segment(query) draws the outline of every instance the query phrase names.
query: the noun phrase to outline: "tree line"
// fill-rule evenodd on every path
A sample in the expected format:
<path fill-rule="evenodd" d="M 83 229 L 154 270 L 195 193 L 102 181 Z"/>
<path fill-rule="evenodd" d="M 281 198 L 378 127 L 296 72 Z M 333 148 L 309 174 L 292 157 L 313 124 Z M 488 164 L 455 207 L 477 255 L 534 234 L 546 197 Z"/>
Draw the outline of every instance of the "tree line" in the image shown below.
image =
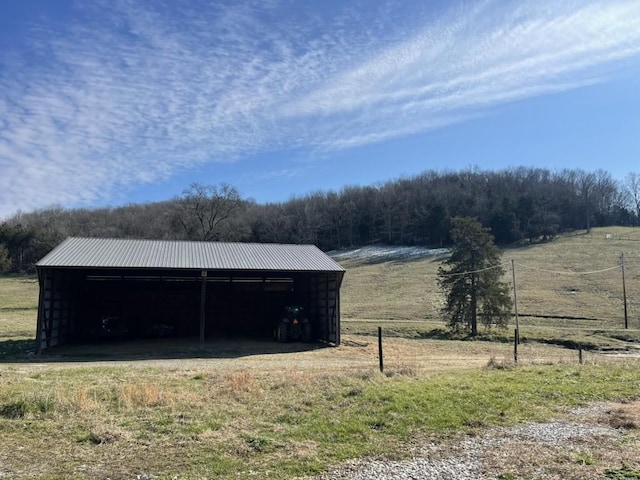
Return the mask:
<path fill-rule="evenodd" d="M 295 243 L 315 244 L 325 251 L 379 243 L 405 245 L 446 246 L 451 244 L 452 218 L 471 217 L 490 230 L 497 244 L 508 244 L 520 241 L 532 242 L 551 238 L 559 233 L 599 226 L 640 224 L 640 173 L 629 173 L 623 181 L 616 181 L 605 169 L 592 172 L 573 169 L 555 171 L 539 168 L 519 167 L 489 172 L 478 168 L 443 172 L 431 171 L 370 186 L 347 186 L 338 191 L 317 191 L 281 202 L 260 203 L 241 196 L 235 187 L 227 184 L 211 185 L 193 184 L 180 195 L 166 201 L 109 208 L 83 209 L 66 209 L 56 206 L 31 212 L 20 212 L 0 223 L 0 271 L 30 271 L 35 262 L 66 237 L 72 236 L 219 241 Z"/>

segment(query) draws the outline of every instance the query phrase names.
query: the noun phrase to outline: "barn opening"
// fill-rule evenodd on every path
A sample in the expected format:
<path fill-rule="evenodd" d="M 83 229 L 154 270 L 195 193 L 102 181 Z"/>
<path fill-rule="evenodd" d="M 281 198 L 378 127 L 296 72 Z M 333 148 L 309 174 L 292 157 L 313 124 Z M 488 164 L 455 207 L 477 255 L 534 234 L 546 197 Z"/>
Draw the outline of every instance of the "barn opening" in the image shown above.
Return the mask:
<path fill-rule="evenodd" d="M 311 325 L 312 339 L 337 345 L 340 341 L 340 290 L 344 269 L 313 245 L 258 244 L 83 238 L 68 238 L 36 264 L 40 288 L 36 347 L 38 351 L 62 344 L 165 337 L 246 338 L 271 339 L 286 306 L 300 306 Z"/>

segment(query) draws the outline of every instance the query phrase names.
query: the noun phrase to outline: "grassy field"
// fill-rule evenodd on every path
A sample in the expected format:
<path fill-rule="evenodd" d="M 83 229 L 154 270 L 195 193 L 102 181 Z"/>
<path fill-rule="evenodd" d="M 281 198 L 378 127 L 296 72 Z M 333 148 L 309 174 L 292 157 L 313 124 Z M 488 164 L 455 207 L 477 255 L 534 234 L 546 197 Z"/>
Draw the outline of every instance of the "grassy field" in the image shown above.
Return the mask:
<path fill-rule="evenodd" d="M 512 365 L 511 329 L 485 332 L 483 338 L 498 342 L 449 340 L 437 313 L 442 300 L 435 281 L 438 261 L 348 263 L 343 292 L 343 344 L 337 348 L 303 348 L 256 342 L 237 344 L 210 342 L 204 352 L 190 344 L 166 341 L 61 349 L 46 357 L 27 356 L 24 348 L 35 335 L 37 283 L 33 277 L 0 277 L 0 478 L 168 478 L 289 478 L 311 475 L 355 457 L 405 458 L 429 441 L 443 446 L 491 427 L 562 417 L 568 408 L 599 402 L 618 401 L 640 412 L 635 400 L 640 390 L 640 359 L 586 352 L 584 365 L 577 364 L 577 351 L 532 341 L 539 340 L 568 345 L 632 347 L 639 336 L 640 245 L 638 231 L 630 229 L 596 229 L 589 235 L 563 237 L 546 244 L 508 250 L 503 258 L 516 264 L 522 335 L 529 341 L 520 346 L 518 367 Z M 561 460 L 558 478 L 599 478 L 624 462 L 632 473 L 639 470 L 638 454 L 640 415 L 637 420 L 624 420 L 620 438 L 609 444 L 584 444 Z M 603 270 L 615 265 L 622 251 L 627 259 L 627 288 L 632 329 L 622 329 L 620 269 L 587 276 L 548 273 Z M 372 335 L 380 324 L 385 332 L 385 375 L 377 371 L 377 340 Z M 582 319 L 544 319 L 531 315 L 555 315 Z M 512 469 L 506 478 L 533 478 Z M 614 452 L 609 458 L 598 453 L 605 450 Z"/>
<path fill-rule="evenodd" d="M 604 326 L 623 327 L 622 278 L 620 269 L 589 275 L 578 275 L 577 273 L 603 270 L 617 266 L 621 253 L 625 253 L 628 303 L 632 327 L 640 328 L 640 230 L 621 227 L 593 229 L 591 234 L 563 236 L 546 243 L 504 250 L 503 259 L 507 273 L 504 279 L 511 284 L 511 259 L 515 264 L 519 313 L 524 319 L 529 315 L 550 315 L 591 318 Z M 437 284 L 437 270 L 442 258 L 429 258 L 412 261 L 392 261 L 380 263 L 357 260 L 345 262 L 347 270 L 343 287 L 343 316 L 348 319 L 367 320 L 428 320 L 439 321 L 443 299 Z"/>
<path fill-rule="evenodd" d="M 445 442 L 489 426 L 544 419 L 561 414 L 565 407 L 633 397 L 640 387 L 639 362 L 605 362 L 580 366 L 563 364 L 512 369 L 480 369 L 417 377 L 409 372 L 388 376 L 373 373 L 371 369 L 351 372 L 313 373 L 296 370 L 250 372 L 246 370 L 217 371 L 203 364 L 197 369 L 110 366 L 25 368 L 17 365 L 2 368 L 0 401 L 0 474 L 12 478 L 131 478 L 142 474 L 158 478 L 289 478 L 315 473 L 347 459 L 366 456 L 401 459 L 425 441 Z M 637 430 L 630 430 L 625 441 L 633 447 L 631 454 L 621 447 L 615 461 L 635 462 Z M 591 473 L 619 465 L 594 464 Z"/>
<path fill-rule="evenodd" d="M 0 276 L 0 341 L 10 339 L 16 340 L 34 338 L 35 334 L 35 323 L 37 315 L 38 287 L 37 279 L 35 277 L 11 276 Z"/>
<path fill-rule="evenodd" d="M 511 260 L 515 266 L 519 318 L 522 338 L 532 340 L 547 341 L 574 346 L 580 344 L 593 348 L 599 345 L 621 347 L 640 341 L 640 229 L 613 227 L 592 230 L 590 234 L 563 236 L 546 243 L 507 249 L 503 256 L 506 270 L 505 281 L 512 285 Z M 442 336 L 442 332 L 433 330 L 443 328 L 440 311 L 444 298 L 437 284 L 437 271 L 442 258 L 428 258 L 409 261 L 368 262 L 354 259 L 343 264 L 347 270 L 343 286 L 343 326 L 346 332 L 371 334 L 379 324 L 390 334 L 417 337 Z M 625 254 L 625 270 L 629 329 L 624 329 L 624 312 L 621 269 L 617 268 L 621 253 Z M 512 324 L 508 331 L 485 332 L 489 337 L 498 338 L 512 335 Z M 583 272 L 595 272 L 611 269 L 600 273 L 579 274 Z M 560 318 L 541 318 L 541 316 L 552 316 Z"/>

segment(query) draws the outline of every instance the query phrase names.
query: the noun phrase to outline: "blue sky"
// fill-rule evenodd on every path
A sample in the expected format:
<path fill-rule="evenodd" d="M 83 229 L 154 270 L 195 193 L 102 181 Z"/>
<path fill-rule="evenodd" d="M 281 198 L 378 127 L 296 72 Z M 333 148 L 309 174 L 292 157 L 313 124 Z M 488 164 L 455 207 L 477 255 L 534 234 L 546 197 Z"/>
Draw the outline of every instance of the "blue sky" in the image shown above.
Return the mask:
<path fill-rule="evenodd" d="M 0 2 L 0 217 L 53 205 L 88 207 L 161 200 L 177 195 L 192 182 L 233 184 L 243 196 L 262 202 L 283 200 L 314 191 L 375 183 L 428 170 L 457 170 L 472 166 L 491 170 L 523 165 L 550 168 L 605 169 L 621 180 L 627 172 L 640 170 L 640 7 L 638 0 L 564 1 L 551 0 L 439 1 L 323 1 L 79 0 L 25 0 Z"/>

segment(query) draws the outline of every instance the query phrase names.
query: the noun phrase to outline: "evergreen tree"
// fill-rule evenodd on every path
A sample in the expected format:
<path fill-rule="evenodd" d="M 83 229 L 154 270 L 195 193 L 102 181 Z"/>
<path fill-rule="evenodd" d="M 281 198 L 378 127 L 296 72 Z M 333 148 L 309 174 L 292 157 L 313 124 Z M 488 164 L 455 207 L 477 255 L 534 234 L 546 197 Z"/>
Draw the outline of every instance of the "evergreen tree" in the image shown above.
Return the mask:
<path fill-rule="evenodd" d="M 448 326 L 453 329 L 470 331 L 472 337 L 478 334 L 478 316 L 482 317 L 482 323 L 486 326 L 506 326 L 510 315 L 512 303 L 508 287 L 500 278 L 505 274 L 500 261 L 501 251 L 495 246 L 491 232 L 474 219 L 466 217 L 457 217 L 452 220 L 451 236 L 453 243 L 450 257 L 439 267 L 439 283 L 446 295 L 446 301 L 443 310 Z"/>

